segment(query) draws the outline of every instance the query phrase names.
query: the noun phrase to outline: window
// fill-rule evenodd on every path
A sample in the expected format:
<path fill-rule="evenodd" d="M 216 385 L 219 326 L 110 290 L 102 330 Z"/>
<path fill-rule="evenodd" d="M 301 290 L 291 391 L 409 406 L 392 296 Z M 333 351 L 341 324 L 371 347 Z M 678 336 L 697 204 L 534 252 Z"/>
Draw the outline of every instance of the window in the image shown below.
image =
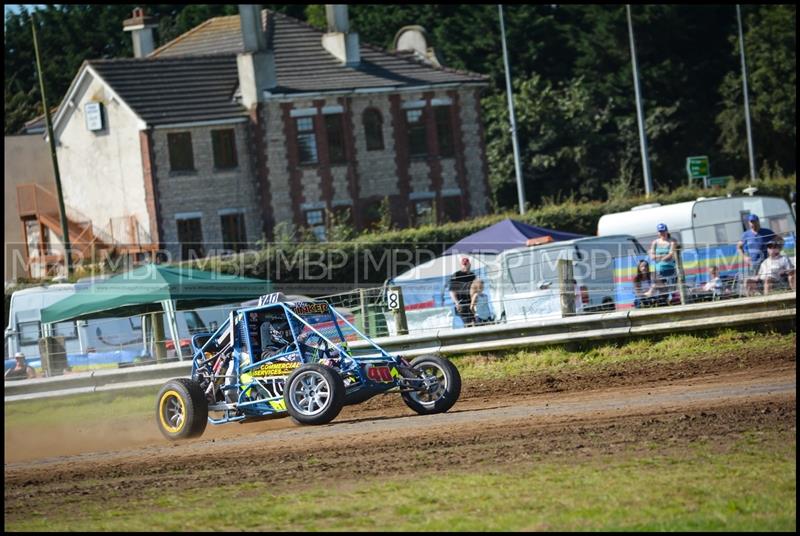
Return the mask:
<path fill-rule="evenodd" d="M 451 106 L 438 106 L 434 108 L 435 112 L 436 132 L 438 144 L 439 156 L 450 157 L 454 155 L 453 132 L 450 115 L 451 113 Z"/>
<path fill-rule="evenodd" d="M 193 152 L 192 148 L 191 133 L 187 132 L 181 132 L 177 133 L 168 133 L 168 146 L 170 162 L 170 167 L 171 171 L 194 171 Z"/>
<path fill-rule="evenodd" d="M 424 200 L 417 201 L 413 204 L 414 209 L 413 220 L 415 226 L 423 225 L 435 223 L 435 215 L 432 198 Z"/>
<path fill-rule="evenodd" d="M 32 322 L 21 322 L 18 324 L 19 328 L 19 341 L 21 345 L 25 345 L 36 344 L 40 337 L 40 324 L 37 320 Z"/>
<path fill-rule="evenodd" d="M 193 310 L 184 312 L 184 318 L 186 322 L 189 333 L 192 335 L 199 333 L 204 333 L 208 332 L 208 329 L 200 316 L 197 311 Z"/>
<path fill-rule="evenodd" d="M 451 222 L 460 221 L 462 218 L 462 205 L 460 196 L 450 196 L 442 198 L 442 218 L 444 222 Z"/>
<path fill-rule="evenodd" d="M 377 109 L 371 108 L 366 110 L 363 115 L 363 123 L 366 140 L 366 146 L 368 151 L 377 150 L 384 150 L 384 145 L 382 127 L 382 117 L 380 112 Z"/>
<path fill-rule="evenodd" d="M 361 216 L 363 225 L 365 229 L 375 229 L 379 226 L 382 214 L 381 211 L 381 199 L 372 199 L 362 205 L 362 209 L 363 211 Z"/>
<path fill-rule="evenodd" d="M 408 128 L 409 144 L 409 153 L 411 157 L 427 156 L 427 147 L 426 132 L 423 109 L 406 110 L 406 116 Z"/>
<path fill-rule="evenodd" d="M 224 249 L 237 252 L 245 248 L 247 244 L 245 230 L 244 215 L 240 213 L 221 215 L 221 220 L 223 244 Z"/>
<path fill-rule="evenodd" d="M 142 317 L 140 316 L 136 316 L 134 317 L 128 317 L 128 319 L 131 329 L 132 330 L 141 332 L 142 330 Z"/>
<path fill-rule="evenodd" d="M 326 233 L 324 213 L 323 209 L 316 209 L 314 210 L 309 210 L 305 212 L 306 218 L 306 222 L 319 241 L 326 241 Z"/>
<path fill-rule="evenodd" d="M 301 164 L 318 163 L 317 147 L 315 134 L 313 117 L 302 117 L 296 119 L 297 137 L 297 141 L 299 153 L 299 161 Z"/>
<path fill-rule="evenodd" d="M 56 336 L 62 336 L 66 339 L 76 338 L 77 334 L 76 325 L 74 321 L 66 321 L 54 324 L 53 335 Z"/>
<path fill-rule="evenodd" d="M 514 293 L 530 292 L 536 290 L 536 282 L 540 280 L 540 266 L 531 252 L 518 255 L 509 256 L 506 262 L 508 273 L 508 278 L 511 284 L 511 288 Z"/>
<path fill-rule="evenodd" d="M 203 242 L 201 223 L 201 218 L 191 218 L 189 219 L 181 219 L 177 220 L 178 240 L 181 246 L 181 260 L 186 260 L 192 258 L 201 258 L 205 256 Z"/>
<path fill-rule="evenodd" d="M 212 130 L 212 144 L 214 160 L 214 165 L 216 169 L 227 169 L 236 168 L 238 164 L 237 158 L 235 138 L 235 129 L 226 129 L 224 130 Z"/>
<path fill-rule="evenodd" d="M 25 221 L 26 238 L 29 258 L 38 257 L 40 254 L 39 246 L 41 233 L 39 224 L 36 219 L 30 220 L 31 219 Z"/>
<path fill-rule="evenodd" d="M 353 220 L 352 207 L 348 205 L 341 205 L 339 206 L 333 207 L 332 212 L 334 221 L 330 223 L 353 225 Z"/>
<path fill-rule="evenodd" d="M 329 161 L 332 164 L 337 164 L 346 163 L 347 159 L 345 149 L 343 128 L 342 121 L 342 114 L 326 114 L 324 117 L 325 127 L 328 141 Z"/>

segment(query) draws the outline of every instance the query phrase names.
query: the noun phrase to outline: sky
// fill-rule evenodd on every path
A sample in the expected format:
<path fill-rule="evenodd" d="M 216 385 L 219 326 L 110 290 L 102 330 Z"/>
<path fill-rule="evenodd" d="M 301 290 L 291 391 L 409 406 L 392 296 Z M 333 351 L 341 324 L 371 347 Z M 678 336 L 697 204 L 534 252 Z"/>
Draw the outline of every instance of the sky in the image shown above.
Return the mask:
<path fill-rule="evenodd" d="M 4 15 L 11 11 L 16 13 L 19 12 L 22 5 L 14 4 L 8 4 L 4 6 Z M 42 8 L 46 5 L 32 5 L 28 5 L 23 5 L 28 8 L 29 12 L 35 8 Z"/>

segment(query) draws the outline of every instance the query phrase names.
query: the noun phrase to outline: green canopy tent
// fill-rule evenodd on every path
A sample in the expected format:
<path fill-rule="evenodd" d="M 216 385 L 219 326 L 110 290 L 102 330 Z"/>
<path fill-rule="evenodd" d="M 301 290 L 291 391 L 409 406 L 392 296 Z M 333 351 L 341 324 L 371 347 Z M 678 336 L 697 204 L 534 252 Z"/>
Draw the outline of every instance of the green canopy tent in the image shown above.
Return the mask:
<path fill-rule="evenodd" d="M 41 310 L 41 320 L 44 325 L 63 321 L 111 317 L 123 317 L 164 312 L 168 327 L 178 355 L 182 360 L 175 316 L 175 311 L 245 301 L 272 292 L 271 281 L 234 276 L 184 267 L 149 264 L 94 284 Z"/>

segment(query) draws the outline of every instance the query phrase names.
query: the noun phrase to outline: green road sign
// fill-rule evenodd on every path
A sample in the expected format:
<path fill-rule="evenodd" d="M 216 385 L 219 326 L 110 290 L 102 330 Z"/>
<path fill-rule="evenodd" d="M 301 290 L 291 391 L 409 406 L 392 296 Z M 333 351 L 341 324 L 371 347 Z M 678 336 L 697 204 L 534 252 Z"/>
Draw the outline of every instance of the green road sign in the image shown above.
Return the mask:
<path fill-rule="evenodd" d="M 707 156 L 695 156 L 687 158 L 687 171 L 690 180 L 695 179 L 701 179 L 709 176 L 710 173 L 709 168 L 709 161 Z"/>
<path fill-rule="evenodd" d="M 733 176 L 728 175 L 730 176 L 710 177 L 708 180 L 708 186 L 718 186 L 725 187 L 729 181 L 733 180 Z"/>

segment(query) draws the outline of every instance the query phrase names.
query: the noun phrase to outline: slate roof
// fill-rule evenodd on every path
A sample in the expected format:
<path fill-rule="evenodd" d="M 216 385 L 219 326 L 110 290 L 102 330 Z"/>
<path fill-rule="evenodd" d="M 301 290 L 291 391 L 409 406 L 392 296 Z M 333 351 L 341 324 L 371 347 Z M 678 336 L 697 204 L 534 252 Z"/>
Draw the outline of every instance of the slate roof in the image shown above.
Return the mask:
<path fill-rule="evenodd" d="M 89 60 L 89 64 L 136 113 L 150 125 L 159 125 L 235 118 L 245 116 L 246 110 L 242 105 L 234 100 L 233 96 L 238 86 L 237 57 L 226 55 L 176 58 L 138 58 L 103 60 Z"/>
<path fill-rule="evenodd" d="M 411 55 L 402 53 L 392 53 L 360 42 L 361 63 L 356 67 L 346 67 L 323 48 L 322 41 L 323 32 L 289 16 L 263 9 L 264 23 L 269 41 L 274 50 L 278 87 L 271 92 L 289 94 L 294 93 L 393 87 L 406 87 L 436 84 L 469 83 L 487 83 L 488 78 L 479 74 L 434 66 Z M 243 50 L 239 15 L 211 19 L 151 53 L 150 58 L 185 57 L 200 54 L 235 54 Z"/>
<path fill-rule="evenodd" d="M 245 117 L 247 111 L 237 100 L 238 79 L 236 54 L 243 50 L 239 15 L 210 19 L 151 53 L 148 57 L 104 60 L 89 60 L 88 63 L 141 118 L 152 126 Z M 356 67 L 345 67 L 322 47 L 322 32 L 299 20 L 264 9 L 263 14 L 268 39 L 274 50 L 278 87 L 271 90 L 275 94 L 288 94 L 380 88 L 397 88 L 458 83 L 487 84 L 487 76 L 434 66 L 406 53 L 391 53 L 361 42 L 361 63 Z"/>

